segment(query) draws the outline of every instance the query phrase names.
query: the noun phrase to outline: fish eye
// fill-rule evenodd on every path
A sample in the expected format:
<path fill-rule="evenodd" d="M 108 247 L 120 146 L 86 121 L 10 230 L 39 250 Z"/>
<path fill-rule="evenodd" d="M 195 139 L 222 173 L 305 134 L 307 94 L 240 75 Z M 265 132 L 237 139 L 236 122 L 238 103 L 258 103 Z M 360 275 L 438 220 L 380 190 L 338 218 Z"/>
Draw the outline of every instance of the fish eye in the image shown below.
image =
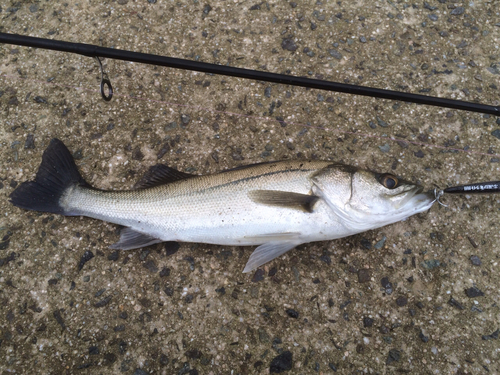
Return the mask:
<path fill-rule="evenodd" d="M 397 187 L 398 187 L 399 182 L 397 177 L 390 174 L 384 174 L 379 177 L 379 182 L 385 187 L 389 189 L 394 189 Z"/>

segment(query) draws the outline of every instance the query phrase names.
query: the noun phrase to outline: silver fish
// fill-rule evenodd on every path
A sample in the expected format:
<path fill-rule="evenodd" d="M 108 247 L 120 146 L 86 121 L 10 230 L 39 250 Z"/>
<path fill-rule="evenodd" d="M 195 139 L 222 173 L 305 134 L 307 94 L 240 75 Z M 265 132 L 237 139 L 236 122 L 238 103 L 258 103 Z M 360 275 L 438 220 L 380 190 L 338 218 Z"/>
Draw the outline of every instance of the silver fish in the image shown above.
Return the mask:
<path fill-rule="evenodd" d="M 10 196 L 11 203 L 24 209 L 56 213 L 68 216 L 86 216 L 125 226 L 118 241 L 110 248 L 128 250 L 166 241 L 176 241 L 245 246 L 259 245 L 251 255 L 243 272 L 249 272 L 303 243 L 336 239 L 388 225 L 429 209 L 436 200 L 432 193 L 422 193 L 422 187 L 399 179 L 391 174 L 380 174 L 327 161 L 285 161 L 252 165 L 205 176 L 195 176 L 161 165 L 153 167 L 132 191 L 104 191 L 91 187 L 81 176 L 69 151 L 61 141 L 53 139 L 43 155 L 42 161 L 34 181 L 24 182 Z"/>

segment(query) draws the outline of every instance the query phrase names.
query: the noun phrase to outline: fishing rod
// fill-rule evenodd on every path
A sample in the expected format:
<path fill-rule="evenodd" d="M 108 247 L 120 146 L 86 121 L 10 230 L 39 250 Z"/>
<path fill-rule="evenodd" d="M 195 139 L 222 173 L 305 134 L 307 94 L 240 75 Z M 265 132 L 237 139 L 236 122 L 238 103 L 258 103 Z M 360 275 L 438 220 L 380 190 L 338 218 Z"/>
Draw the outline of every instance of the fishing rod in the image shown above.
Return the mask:
<path fill-rule="evenodd" d="M 450 187 L 443 189 L 443 193 L 460 194 L 470 194 L 493 193 L 500 193 L 500 181 L 492 181 L 490 182 L 476 183 L 472 184 Z"/>
<path fill-rule="evenodd" d="M 452 194 L 491 194 L 500 193 L 500 181 L 492 181 L 488 182 L 484 182 L 462 185 L 449 187 L 442 190 L 435 189 L 433 190 L 436 202 L 445 207 L 449 207 L 447 205 L 442 203 L 440 199 L 445 193 Z"/>
<path fill-rule="evenodd" d="M 0 33 L 0 43 L 18 45 L 79 54 L 98 59 L 101 70 L 101 95 L 107 101 L 111 100 L 113 93 L 111 82 L 103 70 L 99 58 L 108 58 L 120 60 L 208 73 L 276 83 L 343 93 L 423 104 L 500 116 L 500 106 L 494 106 L 458 100 L 435 97 L 355 85 L 267 72 L 182 59 L 97 46 L 88 44 L 70 42 L 6 33 Z"/>

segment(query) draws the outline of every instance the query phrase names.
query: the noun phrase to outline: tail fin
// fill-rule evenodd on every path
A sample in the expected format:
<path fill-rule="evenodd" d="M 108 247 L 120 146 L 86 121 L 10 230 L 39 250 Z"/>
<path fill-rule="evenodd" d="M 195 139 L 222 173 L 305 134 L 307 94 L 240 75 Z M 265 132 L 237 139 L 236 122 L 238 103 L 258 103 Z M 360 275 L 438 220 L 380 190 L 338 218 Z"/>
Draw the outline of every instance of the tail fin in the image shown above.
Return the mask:
<path fill-rule="evenodd" d="M 23 209 L 55 213 L 65 215 L 64 209 L 59 202 L 62 195 L 69 187 L 76 185 L 89 186 L 82 177 L 79 172 L 71 154 L 65 145 L 59 139 L 53 138 L 42 156 L 42 162 L 36 175 L 35 180 L 22 183 L 10 196 L 10 202 L 14 205 Z"/>

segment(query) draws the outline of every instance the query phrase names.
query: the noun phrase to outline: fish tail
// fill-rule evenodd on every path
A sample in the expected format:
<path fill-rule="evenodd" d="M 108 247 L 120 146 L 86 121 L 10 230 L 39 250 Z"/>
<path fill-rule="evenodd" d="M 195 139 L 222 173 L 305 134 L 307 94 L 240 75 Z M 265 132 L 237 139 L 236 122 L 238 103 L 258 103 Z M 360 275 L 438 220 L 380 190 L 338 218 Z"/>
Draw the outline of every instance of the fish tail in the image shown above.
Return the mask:
<path fill-rule="evenodd" d="M 71 215 L 71 213 L 66 211 L 60 203 L 60 199 L 67 190 L 75 186 L 89 186 L 80 174 L 70 152 L 64 144 L 59 139 L 53 138 L 43 155 L 41 164 L 36 175 L 35 180 L 22 183 L 10 196 L 10 202 L 14 205 L 23 209 L 47 212 L 65 215 Z"/>

